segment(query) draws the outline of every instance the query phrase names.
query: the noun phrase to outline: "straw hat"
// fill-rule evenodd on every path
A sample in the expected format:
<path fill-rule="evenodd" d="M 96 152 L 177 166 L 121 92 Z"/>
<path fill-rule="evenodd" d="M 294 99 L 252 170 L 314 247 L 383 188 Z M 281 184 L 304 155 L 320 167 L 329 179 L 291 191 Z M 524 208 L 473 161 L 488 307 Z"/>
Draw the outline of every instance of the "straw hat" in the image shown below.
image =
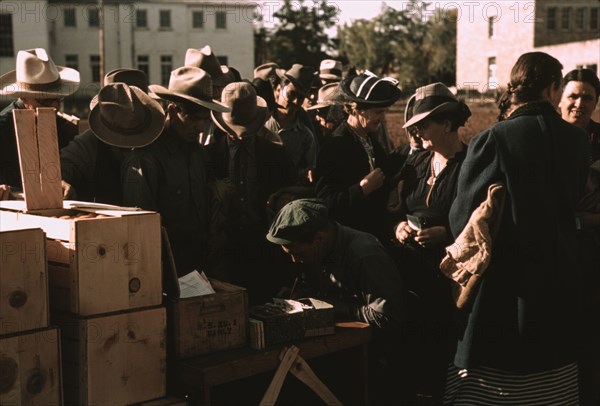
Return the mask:
<path fill-rule="evenodd" d="M 17 53 L 16 64 L 16 69 L 0 76 L 0 95 L 5 95 L 10 96 L 43 99 L 64 97 L 75 93 L 79 87 L 80 81 L 79 71 L 69 68 L 55 65 L 51 58 L 43 48 L 34 48 L 36 49 L 21 50 Z"/>
<path fill-rule="evenodd" d="M 246 134 L 255 134 L 264 124 L 268 118 L 268 110 L 266 101 L 262 98 L 256 95 L 256 91 L 253 85 L 247 82 L 235 82 L 226 86 L 222 93 L 222 97 L 221 102 L 230 109 L 230 112 L 219 113 L 215 111 L 211 112 L 213 119 L 219 128 L 229 134 L 240 136 Z"/>
<path fill-rule="evenodd" d="M 213 85 L 211 77 L 207 72 L 202 69 L 195 67 L 185 66 L 172 70 L 168 88 L 158 85 L 150 85 L 149 89 L 162 99 L 177 102 L 190 102 L 209 109 L 224 112 L 229 111 L 228 107 L 218 101 L 213 99 Z"/>
<path fill-rule="evenodd" d="M 90 112 L 89 117 L 89 126 L 93 133 L 102 141 L 110 145 L 125 148 L 137 148 L 145 146 L 151 143 L 161 134 L 165 121 L 164 112 L 159 103 L 153 99 L 140 88 L 122 83 L 113 83 L 103 87 L 98 94 L 98 102 Z"/>

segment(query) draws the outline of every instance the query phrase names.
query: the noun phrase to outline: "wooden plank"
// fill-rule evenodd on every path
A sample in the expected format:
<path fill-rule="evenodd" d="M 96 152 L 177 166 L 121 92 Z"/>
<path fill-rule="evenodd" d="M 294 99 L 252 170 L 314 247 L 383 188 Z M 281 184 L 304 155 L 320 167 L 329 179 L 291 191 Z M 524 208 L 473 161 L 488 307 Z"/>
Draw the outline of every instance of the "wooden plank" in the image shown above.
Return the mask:
<path fill-rule="evenodd" d="M 59 156 L 58 141 L 56 123 L 56 111 L 52 108 L 37 108 L 37 131 L 39 160 L 41 180 L 41 197 L 43 209 L 62 208 L 63 204 L 61 180 L 61 173 Z"/>
<path fill-rule="evenodd" d="M 14 109 L 13 114 L 19 157 L 21 172 L 22 186 L 25 196 L 27 210 L 44 209 L 45 202 L 42 193 L 40 174 L 40 167 L 38 143 L 37 138 L 36 115 L 35 111 L 26 109 Z"/>
<path fill-rule="evenodd" d="M 3 389 L 0 393 L 0 405 L 62 405 L 62 387 L 59 336 L 58 329 L 53 328 L 28 334 L 14 335 L 0 339 L 0 370 L 2 370 L 2 377 Z"/>
<path fill-rule="evenodd" d="M 49 320 L 48 309 L 48 281 L 45 246 L 45 233 L 40 229 L 31 229 L 0 232 L 0 296 L 2 300 L 0 307 L 0 335 L 15 333 L 48 327 Z"/>
<path fill-rule="evenodd" d="M 0 231 L 33 228 L 41 228 L 46 232 L 47 238 L 69 241 L 70 236 L 71 220 L 65 219 L 41 216 L 6 210 L 0 210 Z"/>
<path fill-rule="evenodd" d="M 294 363 L 298 355 L 299 349 L 294 346 L 285 349 L 282 357 L 280 357 L 281 361 L 269 386 L 259 404 L 261 406 L 274 406 L 279 394 L 287 373 Z"/>

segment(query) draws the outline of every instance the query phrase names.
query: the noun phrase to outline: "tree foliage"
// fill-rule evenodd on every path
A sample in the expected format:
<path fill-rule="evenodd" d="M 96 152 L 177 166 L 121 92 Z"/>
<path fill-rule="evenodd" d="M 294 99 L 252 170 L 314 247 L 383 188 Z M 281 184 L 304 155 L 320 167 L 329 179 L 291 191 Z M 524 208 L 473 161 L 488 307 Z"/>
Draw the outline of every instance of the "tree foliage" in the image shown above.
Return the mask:
<path fill-rule="evenodd" d="M 418 86 L 440 80 L 450 86 L 455 83 L 456 58 L 456 14 L 446 11 L 442 13 L 439 9 L 433 12 L 428 8 L 429 4 L 412 0 L 399 10 L 385 6 L 377 17 L 371 20 L 360 19 L 338 28 L 339 48 L 340 55 L 347 59 L 351 65 L 371 70 L 379 74 L 396 76 L 402 83 Z"/>
<path fill-rule="evenodd" d="M 256 63 L 260 64 L 267 61 L 273 61 L 284 67 L 288 67 L 296 63 L 318 67 L 321 60 L 330 57 L 337 43 L 327 35 L 326 30 L 336 25 L 339 9 L 335 6 L 330 4 L 325 0 L 317 0 L 305 2 L 305 0 L 284 0 L 283 5 L 272 15 L 277 19 L 277 23 L 273 28 L 269 29 L 261 25 L 255 32 L 255 43 L 257 51 Z"/>

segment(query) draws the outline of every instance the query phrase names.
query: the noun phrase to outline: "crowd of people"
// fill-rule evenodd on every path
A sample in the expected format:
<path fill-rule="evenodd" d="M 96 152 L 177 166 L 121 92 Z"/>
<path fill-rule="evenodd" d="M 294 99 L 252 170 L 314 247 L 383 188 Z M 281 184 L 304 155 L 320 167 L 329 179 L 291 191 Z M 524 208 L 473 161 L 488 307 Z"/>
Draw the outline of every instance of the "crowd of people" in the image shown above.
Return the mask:
<path fill-rule="evenodd" d="M 210 46 L 187 51 L 183 66 L 173 70 L 167 87 L 150 84 L 143 71 L 119 68 L 106 74 L 101 90 L 90 103 L 89 129 L 78 135 L 76 119 L 59 111 L 62 100 L 78 90 L 79 72 L 56 65 L 42 48 L 18 51 L 15 70 L 0 76 L 0 95 L 15 99 L 0 115 L 0 199 L 10 199 L 22 183 L 13 110 L 55 107 L 64 198 L 135 207 L 159 212 L 170 241 L 178 276 L 202 269 L 208 276 L 246 287 L 251 304 L 263 304 L 275 296 L 314 296 L 333 303 L 337 319 L 368 322 L 375 332 L 370 352 L 371 396 L 373 404 L 413 404 L 419 394 L 429 395 L 432 404 L 476 405 L 577 404 L 593 405 L 600 401 L 600 353 L 596 323 L 600 314 L 600 125 L 591 118 L 600 96 L 600 81 L 594 71 L 576 68 L 563 77 L 561 62 L 544 52 L 523 53 L 513 66 L 506 90 L 498 102 L 499 121 L 464 145 L 457 132 L 472 116 L 469 106 L 442 83 L 424 84 L 412 95 L 403 95 L 395 79 L 352 68 L 345 72 L 339 60 L 323 60 L 319 69 L 296 63 L 286 70 L 271 62 L 255 67 L 253 78 L 242 78 L 235 67 L 220 65 Z M 407 143 L 394 149 L 387 134 L 386 113 L 403 96 L 408 99 L 403 120 Z"/>

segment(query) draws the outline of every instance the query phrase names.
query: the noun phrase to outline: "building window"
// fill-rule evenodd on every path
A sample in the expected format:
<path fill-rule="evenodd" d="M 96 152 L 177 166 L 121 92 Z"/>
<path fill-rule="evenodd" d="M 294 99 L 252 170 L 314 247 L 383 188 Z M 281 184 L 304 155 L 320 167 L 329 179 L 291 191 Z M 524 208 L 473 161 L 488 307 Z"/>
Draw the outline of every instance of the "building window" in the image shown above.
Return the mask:
<path fill-rule="evenodd" d="M 219 62 L 220 65 L 228 65 L 228 57 L 226 56 L 217 56 L 217 58 Z"/>
<path fill-rule="evenodd" d="M 149 56 L 147 55 L 138 55 L 137 58 L 137 69 L 144 72 L 148 78 L 149 76 Z"/>
<path fill-rule="evenodd" d="M 143 9 L 137 9 L 136 12 L 136 27 L 141 28 L 147 28 L 147 10 Z"/>
<path fill-rule="evenodd" d="M 73 8 L 66 8 L 64 9 L 63 10 L 64 22 L 64 26 L 67 27 L 76 27 L 76 16 L 75 9 Z"/>
<path fill-rule="evenodd" d="M 99 27 L 99 9 L 95 7 L 93 7 L 87 9 L 87 14 L 89 27 Z"/>
<path fill-rule="evenodd" d="M 92 81 L 95 82 L 100 82 L 100 56 L 98 55 L 90 55 L 90 65 L 92 76 Z"/>
<path fill-rule="evenodd" d="M 497 17 L 495 16 L 490 16 L 488 22 L 488 37 L 491 38 L 495 35 L 495 22 Z"/>
<path fill-rule="evenodd" d="M 14 57 L 13 33 L 12 18 L 12 14 L 0 14 L 0 57 Z"/>
<path fill-rule="evenodd" d="M 551 7 L 547 9 L 547 28 L 550 32 L 556 29 L 557 8 L 555 7 Z"/>
<path fill-rule="evenodd" d="M 565 31 L 571 30 L 572 8 L 563 8 L 561 11 L 561 28 L 564 32 Z"/>
<path fill-rule="evenodd" d="M 488 85 L 490 89 L 495 88 L 493 89 L 497 88 L 498 84 L 497 75 L 496 77 L 497 72 L 497 68 L 496 57 L 489 57 L 488 60 Z"/>
<path fill-rule="evenodd" d="M 596 7 L 597 8 L 591 8 L 590 11 L 590 30 L 595 31 L 599 30 L 599 11 L 600 9 Z"/>
<path fill-rule="evenodd" d="M 159 25 L 161 29 L 170 29 L 171 27 L 171 11 L 169 10 L 160 10 L 159 13 Z"/>
<path fill-rule="evenodd" d="M 201 11 L 193 11 L 192 14 L 192 27 L 195 28 L 199 29 L 200 28 L 204 28 L 204 13 Z"/>
<path fill-rule="evenodd" d="M 79 70 L 78 54 L 66 54 L 65 57 L 65 63 L 66 67 L 73 68 L 71 69 Z"/>
<path fill-rule="evenodd" d="M 585 27 L 585 13 L 586 9 L 584 8 L 577 8 L 575 12 L 575 28 L 579 31 L 583 31 Z"/>
<path fill-rule="evenodd" d="M 226 29 L 227 27 L 227 13 L 222 11 L 218 11 L 220 12 L 216 12 L 216 28 L 219 29 Z"/>
<path fill-rule="evenodd" d="M 168 86 L 171 74 L 171 72 L 173 69 L 172 56 L 170 55 L 161 55 L 161 84 L 164 86 Z"/>

